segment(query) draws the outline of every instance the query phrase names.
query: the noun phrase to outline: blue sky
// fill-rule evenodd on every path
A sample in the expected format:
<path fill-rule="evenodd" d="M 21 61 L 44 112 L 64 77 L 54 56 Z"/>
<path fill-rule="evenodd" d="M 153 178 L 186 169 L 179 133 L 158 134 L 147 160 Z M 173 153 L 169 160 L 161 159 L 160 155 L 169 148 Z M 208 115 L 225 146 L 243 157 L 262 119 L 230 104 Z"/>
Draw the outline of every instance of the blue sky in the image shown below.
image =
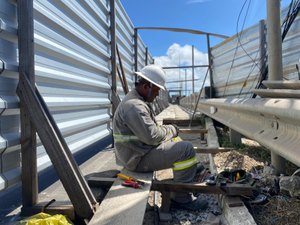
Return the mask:
<path fill-rule="evenodd" d="M 120 0 L 123 6 L 135 27 L 165 27 L 182 28 L 198 30 L 206 32 L 232 36 L 244 29 L 256 24 L 262 19 L 266 19 L 266 0 Z M 191 65 L 191 46 L 195 46 L 195 64 L 207 64 L 207 57 L 206 36 L 182 33 L 177 33 L 165 31 L 140 30 L 139 33 L 146 46 L 148 47 L 151 54 L 155 59 L 156 63 L 170 66 L 181 65 Z M 171 71 L 175 80 L 182 79 L 185 75 L 186 71 Z M 211 46 L 218 44 L 224 40 L 219 38 L 211 38 Z M 287 7 L 291 0 L 281 0 L 281 8 Z M 198 79 L 203 77 L 203 71 L 199 73 Z M 191 71 L 187 71 L 189 76 Z"/>

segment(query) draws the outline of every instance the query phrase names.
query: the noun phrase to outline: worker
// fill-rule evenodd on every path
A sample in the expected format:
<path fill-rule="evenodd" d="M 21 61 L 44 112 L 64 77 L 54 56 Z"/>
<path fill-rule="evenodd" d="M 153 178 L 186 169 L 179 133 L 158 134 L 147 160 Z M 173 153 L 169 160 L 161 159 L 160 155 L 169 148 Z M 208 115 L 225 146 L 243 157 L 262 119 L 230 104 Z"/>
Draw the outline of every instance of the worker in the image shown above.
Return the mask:
<path fill-rule="evenodd" d="M 178 131 L 177 127 L 173 125 L 158 125 L 155 119 L 155 115 L 150 104 L 159 94 L 160 89 L 165 90 L 165 72 L 160 66 L 154 65 L 147 65 L 139 72 L 135 72 L 137 76 L 137 80 L 135 84 L 135 89 L 131 90 L 124 98 L 116 109 L 113 120 L 113 131 L 115 146 L 116 159 L 118 164 L 120 164 L 130 171 L 143 172 L 155 171 L 169 168 L 173 168 L 174 181 L 187 183 L 192 181 L 197 171 L 195 152 L 191 143 L 184 141 L 177 141 Z M 196 197 L 191 193 L 171 193 L 172 202 L 171 206 L 182 209 L 193 210 L 205 209 L 207 206 L 207 202 Z"/>

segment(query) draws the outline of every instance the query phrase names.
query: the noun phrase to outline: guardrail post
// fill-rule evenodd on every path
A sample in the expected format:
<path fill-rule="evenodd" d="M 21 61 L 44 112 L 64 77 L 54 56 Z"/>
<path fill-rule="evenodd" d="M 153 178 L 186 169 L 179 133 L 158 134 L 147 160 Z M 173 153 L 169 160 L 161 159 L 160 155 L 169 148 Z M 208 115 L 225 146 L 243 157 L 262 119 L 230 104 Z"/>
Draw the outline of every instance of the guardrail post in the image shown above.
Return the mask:
<path fill-rule="evenodd" d="M 280 0 L 267 0 L 267 23 L 268 53 L 269 75 L 269 80 L 282 80 L 283 75 L 282 62 L 282 43 L 281 36 L 280 13 Z M 276 168 L 278 174 L 285 174 L 285 162 L 284 158 L 277 154 L 271 151 L 271 161 L 272 165 Z"/>

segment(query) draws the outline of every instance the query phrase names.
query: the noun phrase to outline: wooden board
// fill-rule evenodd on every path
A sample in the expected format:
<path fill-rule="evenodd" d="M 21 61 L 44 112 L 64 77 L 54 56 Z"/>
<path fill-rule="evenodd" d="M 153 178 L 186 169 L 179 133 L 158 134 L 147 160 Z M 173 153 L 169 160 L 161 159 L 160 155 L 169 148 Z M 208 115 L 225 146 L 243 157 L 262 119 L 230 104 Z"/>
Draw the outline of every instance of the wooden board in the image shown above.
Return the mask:
<path fill-rule="evenodd" d="M 85 176 L 92 173 L 99 172 L 112 169 L 121 169 L 121 167 L 115 164 L 115 156 L 112 148 L 111 150 L 102 151 L 98 153 L 92 157 L 80 166 L 81 171 L 83 174 Z M 59 201 L 69 201 L 69 198 L 67 194 L 62 185 L 61 181 L 57 181 L 49 187 L 41 192 L 39 196 L 40 201 L 47 202 L 51 200 L 51 199 L 55 199 Z"/>
<path fill-rule="evenodd" d="M 208 132 L 207 129 L 191 129 L 185 128 L 181 128 L 180 127 L 179 132 L 189 134 L 207 133 Z"/>
<path fill-rule="evenodd" d="M 120 166 L 116 165 L 115 160 L 115 155 L 113 151 L 115 150 L 111 149 L 107 149 L 109 150 L 104 150 L 98 153 L 85 162 L 80 166 L 81 171 L 85 176 L 93 173 L 98 172 L 109 170 L 120 170 L 121 168 Z M 71 203 L 67 194 L 62 185 L 61 181 L 57 181 L 39 194 L 39 198 L 40 204 L 38 204 L 36 208 L 35 206 L 36 212 L 40 212 L 42 208 L 38 205 L 43 205 L 42 202 L 48 202 L 52 200 L 50 199 L 56 199 L 57 201 L 55 202 L 65 202 L 63 203 L 67 206 L 72 204 Z M 61 212 L 60 213 L 64 214 L 64 213 L 67 209 L 62 208 Z M 67 212 L 69 213 L 66 215 L 72 215 L 72 213 L 68 211 L 72 209 L 70 207 Z M 54 203 L 50 209 L 57 205 Z M 72 206 L 73 210 L 74 212 L 74 208 Z"/>
<path fill-rule="evenodd" d="M 190 123 L 190 119 L 163 119 L 163 124 L 175 124 L 179 126 L 188 126 Z M 200 125 L 201 125 L 201 121 L 199 120 L 193 120 L 191 126 Z"/>
<path fill-rule="evenodd" d="M 153 180 L 151 189 L 163 192 L 163 191 L 170 192 L 174 191 L 175 192 L 192 192 L 201 193 L 218 194 L 235 195 L 252 196 L 253 194 L 253 187 L 248 184 L 228 184 L 224 185 L 224 186 L 219 184 L 213 185 L 207 185 L 204 183 L 182 183 L 171 181 L 159 181 Z"/>
<path fill-rule="evenodd" d="M 22 203 L 23 207 L 30 207 L 37 203 L 38 199 L 38 186 L 37 165 L 36 132 L 35 128 L 26 111 L 26 103 L 20 100 L 20 122 L 21 130 L 20 134 L 21 144 L 22 180 Z M 27 77 L 33 86 L 35 83 L 34 67 L 35 63 L 34 58 L 34 49 L 33 8 L 33 1 L 20 1 L 17 5 L 18 28 L 19 68 L 20 77 L 22 73 L 26 73 Z"/>
<path fill-rule="evenodd" d="M 124 169 L 122 173 L 143 181 L 146 182 L 142 189 L 136 189 L 129 187 L 125 187 L 121 185 L 122 181 L 120 178 L 117 178 L 113 185 L 110 189 L 105 198 L 100 205 L 88 225 L 125 225 L 133 224 L 135 225 L 142 224 L 150 190 L 153 173 L 136 173 L 128 171 Z"/>
<path fill-rule="evenodd" d="M 73 205 L 78 216 L 82 218 L 91 218 L 94 212 L 94 208 L 97 203 L 82 175 L 68 147 L 48 109 L 46 104 L 35 87 L 31 85 L 27 77 L 24 73 L 20 73 L 20 78 L 17 90 L 18 95 L 23 103 L 32 123 L 33 123 L 50 159 Z"/>
<path fill-rule="evenodd" d="M 226 152 L 234 150 L 234 148 L 230 148 L 218 147 L 208 147 L 198 146 L 194 146 L 194 150 L 198 153 L 205 154 L 215 154 L 221 152 Z"/>

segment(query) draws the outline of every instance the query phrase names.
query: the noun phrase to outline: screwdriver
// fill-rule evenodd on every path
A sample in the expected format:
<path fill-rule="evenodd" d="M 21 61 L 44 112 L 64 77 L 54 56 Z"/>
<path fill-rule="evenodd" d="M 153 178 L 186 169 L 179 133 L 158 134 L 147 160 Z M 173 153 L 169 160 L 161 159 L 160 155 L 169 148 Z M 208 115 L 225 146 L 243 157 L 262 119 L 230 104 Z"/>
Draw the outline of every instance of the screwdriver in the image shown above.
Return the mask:
<path fill-rule="evenodd" d="M 117 176 L 122 179 L 125 180 L 131 180 L 136 182 L 140 184 L 141 185 L 142 185 L 146 184 L 142 181 L 126 175 L 121 173 L 118 173 Z"/>

